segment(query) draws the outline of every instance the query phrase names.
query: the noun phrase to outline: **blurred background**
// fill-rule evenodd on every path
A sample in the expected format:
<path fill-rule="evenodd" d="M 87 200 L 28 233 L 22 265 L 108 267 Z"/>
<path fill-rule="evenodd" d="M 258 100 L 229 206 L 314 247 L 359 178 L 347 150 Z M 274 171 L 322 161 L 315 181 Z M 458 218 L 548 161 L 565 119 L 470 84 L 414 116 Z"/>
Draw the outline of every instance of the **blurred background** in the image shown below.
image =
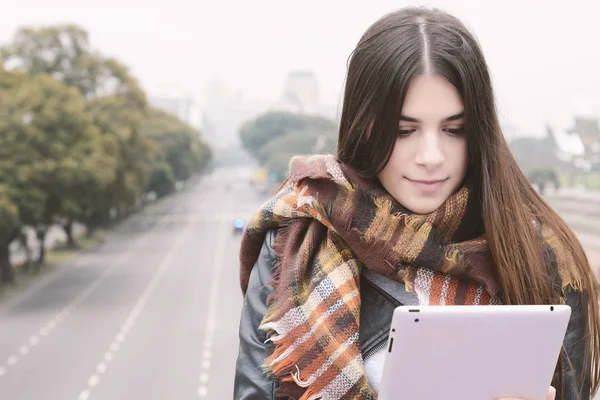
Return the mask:
<path fill-rule="evenodd" d="M 363 32 L 382 15 L 406 5 L 433 5 L 457 15 L 477 34 L 492 73 L 503 130 L 520 165 L 532 183 L 578 234 L 596 273 L 600 268 L 600 46 L 599 3 L 592 1 L 507 0 L 500 2 L 449 0 L 427 2 L 373 0 L 367 3 L 306 0 L 300 3 L 260 0 L 253 1 L 77 0 L 4 0 L 0 20 L 0 399 L 231 399 L 238 340 L 238 322 L 242 299 L 238 281 L 238 255 L 241 233 L 248 219 L 284 179 L 291 155 L 334 152 L 347 60 Z"/>

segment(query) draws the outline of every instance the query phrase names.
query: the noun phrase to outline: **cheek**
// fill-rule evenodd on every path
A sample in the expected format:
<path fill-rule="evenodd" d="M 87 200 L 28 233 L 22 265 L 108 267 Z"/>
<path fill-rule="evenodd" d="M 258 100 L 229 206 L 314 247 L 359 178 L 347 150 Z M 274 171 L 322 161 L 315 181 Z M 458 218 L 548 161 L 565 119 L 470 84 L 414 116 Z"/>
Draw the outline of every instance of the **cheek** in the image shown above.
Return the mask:
<path fill-rule="evenodd" d="M 455 168 L 458 171 L 460 171 L 461 179 L 466 175 L 469 163 L 469 156 L 467 144 L 465 139 L 464 143 L 460 143 L 457 147 L 455 151 L 456 158 L 454 162 Z"/>
<path fill-rule="evenodd" d="M 457 166 L 466 167 L 468 164 L 468 146 L 466 138 L 453 138 L 453 142 L 451 142 L 448 150 L 447 157 L 452 157 L 452 164 Z"/>
<path fill-rule="evenodd" d="M 400 146 L 395 145 L 394 149 L 387 163 L 383 169 L 378 175 L 379 180 L 385 185 L 394 185 L 400 179 L 403 174 L 403 170 L 402 166 L 406 164 L 402 162 L 402 153 L 399 148 Z"/>
<path fill-rule="evenodd" d="M 466 169 L 469 163 L 469 156 L 468 145 L 466 139 L 465 139 L 463 143 L 462 150 L 463 157 L 462 158 L 462 162 L 464 166 L 465 170 Z"/>
<path fill-rule="evenodd" d="M 397 140 L 391 155 L 390 159 L 388 164 L 393 167 L 397 170 L 406 164 L 408 156 L 407 152 L 409 151 L 408 146 L 400 144 Z"/>

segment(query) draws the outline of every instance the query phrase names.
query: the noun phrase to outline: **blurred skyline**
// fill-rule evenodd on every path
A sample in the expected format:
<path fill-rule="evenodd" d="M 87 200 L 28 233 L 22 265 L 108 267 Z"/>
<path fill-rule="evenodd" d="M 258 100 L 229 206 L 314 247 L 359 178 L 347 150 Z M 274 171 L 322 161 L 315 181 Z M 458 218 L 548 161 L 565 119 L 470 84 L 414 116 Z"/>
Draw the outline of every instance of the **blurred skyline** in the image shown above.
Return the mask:
<path fill-rule="evenodd" d="M 439 7 L 460 17 L 475 33 L 480 41 L 492 74 L 502 121 L 519 135 L 543 135 L 546 123 L 563 128 L 571 124 L 575 115 L 600 116 L 600 47 L 597 43 L 600 33 L 597 17 L 600 13 L 600 2 L 576 0 L 570 2 L 533 0 L 493 2 L 445 0 L 426 2 L 380 0 L 353 4 L 341 1 L 289 3 L 270 0 L 194 2 L 180 0 L 128 1 L 106 0 L 101 2 L 85 0 L 24 0 L 9 3 L 7 0 L 0 15 L 0 44 L 9 42 L 19 27 L 67 23 L 76 23 L 89 31 L 92 47 L 127 64 L 151 97 L 171 96 L 190 97 L 199 102 L 201 108 L 210 108 L 214 100 L 206 97 L 212 87 L 221 86 L 223 92 L 261 108 L 277 102 L 282 94 L 285 76 L 292 70 L 313 70 L 318 80 L 320 101 L 326 107 L 339 109 L 348 57 L 364 31 L 383 14 L 407 5 L 426 5 Z"/>

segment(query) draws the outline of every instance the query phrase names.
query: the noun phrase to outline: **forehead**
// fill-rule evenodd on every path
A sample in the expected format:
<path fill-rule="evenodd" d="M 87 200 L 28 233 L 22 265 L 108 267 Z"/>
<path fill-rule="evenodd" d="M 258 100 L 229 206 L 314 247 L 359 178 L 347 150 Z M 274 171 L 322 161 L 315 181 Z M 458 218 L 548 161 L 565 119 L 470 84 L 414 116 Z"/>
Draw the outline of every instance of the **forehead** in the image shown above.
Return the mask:
<path fill-rule="evenodd" d="M 442 120 L 450 116 L 463 112 L 464 108 L 462 100 L 459 92 L 452 84 L 442 77 L 435 75 L 428 74 L 417 77 L 413 80 L 409 87 L 402 106 L 401 115 L 414 118 L 421 120 Z"/>

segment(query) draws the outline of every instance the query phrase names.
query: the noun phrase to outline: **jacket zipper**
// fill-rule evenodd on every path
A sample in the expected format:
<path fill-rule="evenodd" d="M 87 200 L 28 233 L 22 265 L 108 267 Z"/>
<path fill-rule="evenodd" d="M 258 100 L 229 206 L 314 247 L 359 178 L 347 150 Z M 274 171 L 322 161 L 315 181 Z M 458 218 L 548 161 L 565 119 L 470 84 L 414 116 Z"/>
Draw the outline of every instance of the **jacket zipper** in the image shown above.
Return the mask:
<path fill-rule="evenodd" d="M 371 349 L 366 353 L 365 354 L 363 358 L 363 361 L 365 361 L 373 355 L 386 347 L 388 341 L 387 337 L 384 337 L 381 342 Z"/>

